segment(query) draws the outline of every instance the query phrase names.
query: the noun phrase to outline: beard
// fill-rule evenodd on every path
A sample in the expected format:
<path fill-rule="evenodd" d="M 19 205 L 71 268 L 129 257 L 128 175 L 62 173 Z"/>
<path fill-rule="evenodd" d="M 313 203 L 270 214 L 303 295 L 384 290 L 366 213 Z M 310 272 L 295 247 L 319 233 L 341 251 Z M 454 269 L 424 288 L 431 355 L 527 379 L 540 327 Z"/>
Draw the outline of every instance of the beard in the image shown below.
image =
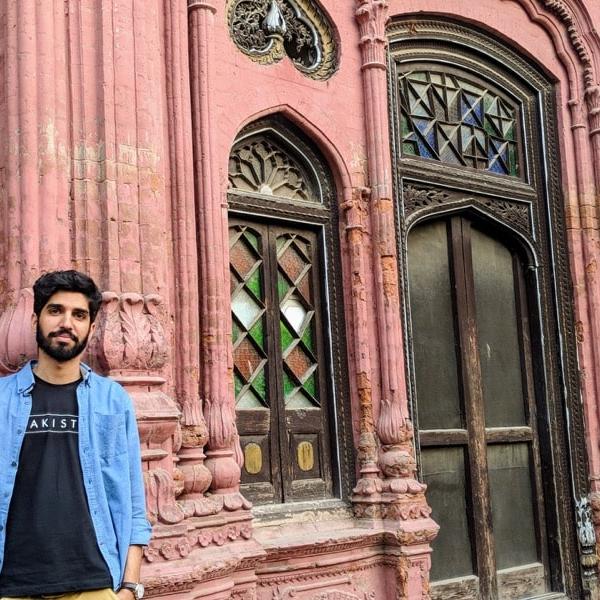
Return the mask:
<path fill-rule="evenodd" d="M 58 362 L 66 362 L 76 357 L 82 353 L 87 345 L 89 334 L 81 341 L 77 337 L 66 330 L 62 329 L 44 336 L 40 328 L 38 323 L 36 327 L 36 341 L 40 349 L 44 351 L 49 356 Z M 64 334 L 68 334 L 75 343 L 72 347 L 68 347 L 62 344 L 52 345 L 52 338 Z"/>

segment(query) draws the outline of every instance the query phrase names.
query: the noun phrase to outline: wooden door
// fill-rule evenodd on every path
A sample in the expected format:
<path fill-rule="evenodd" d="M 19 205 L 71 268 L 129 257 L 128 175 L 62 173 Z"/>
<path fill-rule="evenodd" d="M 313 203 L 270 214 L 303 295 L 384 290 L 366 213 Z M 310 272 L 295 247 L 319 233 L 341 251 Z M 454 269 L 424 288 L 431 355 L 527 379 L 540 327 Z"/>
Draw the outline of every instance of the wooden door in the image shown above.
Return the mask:
<path fill-rule="evenodd" d="M 479 598 L 487 600 L 535 597 L 549 590 L 539 448 L 536 427 L 536 407 L 533 382 L 534 373 L 523 266 L 518 252 L 489 231 L 478 227 L 466 218 L 456 216 L 416 226 L 408 236 L 408 263 L 421 466 L 435 520 L 442 526 L 437 540 L 433 544 L 432 577 L 434 598 Z"/>
<path fill-rule="evenodd" d="M 317 229 L 291 227 L 273 223 L 230 220 L 230 265 L 232 306 L 234 372 L 237 424 L 245 460 L 242 476 L 243 491 L 256 503 L 286 502 L 332 496 L 332 485 L 330 457 L 329 410 L 330 395 L 327 378 L 326 322 L 323 317 L 322 260 Z"/>

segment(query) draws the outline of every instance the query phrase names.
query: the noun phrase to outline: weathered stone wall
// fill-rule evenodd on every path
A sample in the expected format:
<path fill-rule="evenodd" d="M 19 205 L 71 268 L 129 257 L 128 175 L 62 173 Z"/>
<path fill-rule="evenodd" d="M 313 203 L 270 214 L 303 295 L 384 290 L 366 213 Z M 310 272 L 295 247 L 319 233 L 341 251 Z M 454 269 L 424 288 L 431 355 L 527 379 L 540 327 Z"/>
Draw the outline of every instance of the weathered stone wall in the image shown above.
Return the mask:
<path fill-rule="evenodd" d="M 336 73 L 328 79 L 310 79 L 284 57 L 273 64 L 254 63 L 234 45 L 228 28 L 226 6 L 216 0 L 9 0 L 0 6 L 0 329 L 0 370 L 10 373 L 35 351 L 30 329 L 32 281 L 44 270 L 72 267 L 87 271 L 106 289 L 98 333 L 88 353 L 91 364 L 125 384 L 137 405 L 150 517 L 155 526 L 154 539 L 146 551 L 145 578 L 151 595 L 169 594 L 178 598 L 427 598 L 431 542 L 436 533 L 422 484 L 416 481 L 412 434 L 407 401 L 395 234 L 387 103 L 386 21 L 389 17 L 428 12 L 470 22 L 504 39 L 538 63 L 556 82 L 562 177 L 573 282 L 589 463 L 592 510 L 600 515 L 600 359 L 598 355 L 600 316 L 598 207 L 600 200 L 600 37 L 600 5 L 592 0 L 391 0 L 321 1 L 322 14 L 332 24 L 340 50 Z M 227 239 L 227 173 L 230 148 L 244 125 L 277 113 L 305 132 L 328 160 L 338 195 L 351 407 L 357 458 L 357 484 L 351 504 L 338 501 L 305 506 L 303 511 L 256 517 L 239 491 L 240 459 L 233 398 Z"/>

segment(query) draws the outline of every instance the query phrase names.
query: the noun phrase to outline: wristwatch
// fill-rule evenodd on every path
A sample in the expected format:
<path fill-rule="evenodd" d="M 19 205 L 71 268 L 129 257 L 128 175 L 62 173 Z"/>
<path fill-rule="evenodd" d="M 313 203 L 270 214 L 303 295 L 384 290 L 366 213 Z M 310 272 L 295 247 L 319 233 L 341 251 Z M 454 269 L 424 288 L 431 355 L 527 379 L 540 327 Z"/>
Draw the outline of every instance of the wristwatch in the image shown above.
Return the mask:
<path fill-rule="evenodd" d="M 121 583 L 120 589 L 129 589 L 133 593 L 135 600 L 141 600 L 144 596 L 145 589 L 142 583 L 125 582 L 125 581 Z"/>

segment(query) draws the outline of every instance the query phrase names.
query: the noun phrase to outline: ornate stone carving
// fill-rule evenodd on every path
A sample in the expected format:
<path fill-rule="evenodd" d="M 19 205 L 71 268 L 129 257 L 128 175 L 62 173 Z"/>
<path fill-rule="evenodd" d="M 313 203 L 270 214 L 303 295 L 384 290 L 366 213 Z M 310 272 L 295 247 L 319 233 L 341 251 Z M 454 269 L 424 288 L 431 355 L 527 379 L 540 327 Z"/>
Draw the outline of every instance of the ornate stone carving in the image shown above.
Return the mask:
<path fill-rule="evenodd" d="M 37 348 L 31 325 L 31 317 L 33 313 L 33 292 L 31 288 L 25 288 L 20 292 L 15 305 L 7 307 L 0 317 L 0 374 L 6 374 L 15 372 L 28 360 L 36 356 Z"/>
<path fill-rule="evenodd" d="M 375 63 L 379 63 L 385 70 L 385 50 L 387 46 L 386 25 L 389 19 L 387 0 L 358 0 L 355 15 L 359 26 L 360 34 L 360 43 L 363 49 L 363 62 L 369 65 Z"/>
<path fill-rule="evenodd" d="M 557 17 L 566 27 L 566 31 L 572 46 L 578 57 L 580 62 L 584 68 L 584 82 L 586 87 L 590 86 L 595 84 L 593 69 L 593 64 L 588 50 L 575 21 L 566 4 L 563 0 L 539 0 L 540 4 L 546 9 Z"/>
<path fill-rule="evenodd" d="M 119 295 L 111 291 L 103 293 L 103 309 L 99 319 L 97 341 L 94 345 L 101 367 L 108 371 L 158 371 L 165 365 L 168 355 L 168 349 L 161 320 L 162 299 L 156 294 L 143 295 L 136 293 L 126 293 Z"/>
<path fill-rule="evenodd" d="M 522 202 L 518 202 L 494 197 L 465 195 L 459 192 L 451 192 L 434 188 L 418 188 L 408 183 L 403 188 L 402 196 L 407 219 L 418 211 L 451 205 L 456 206 L 474 206 L 494 215 L 524 232 L 531 233 L 531 221 L 529 204 Z"/>
<path fill-rule="evenodd" d="M 149 521 L 153 524 L 160 522 L 167 524 L 175 524 L 181 522 L 184 518 L 184 514 L 180 506 L 176 503 L 174 499 L 176 495 L 175 488 L 175 482 L 173 476 L 164 469 L 159 468 L 149 470 L 144 473 L 144 479 L 146 492 L 147 512 Z"/>
<path fill-rule="evenodd" d="M 411 185 L 408 185 L 403 188 L 403 201 L 406 214 L 408 215 L 417 210 L 420 209 L 438 205 L 442 205 L 451 198 L 450 194 L 440 190 L 430 189 L 419 189 Z"/>
<path fill-rule="evenodd" d="M 592 509 L 589 499 L 584 496 L 575 501 L 576 515 L 577 531 L 580 548 L 580 560 L 584 571 L 584 575 L 591 576 L 595 574 L 598 563 L 598 557 L 596 553 L 596 538 L 592 516 Z"/>
<path fill-rule="evenodd" d="M 252 527 L 249 520 L 218 527 L 207 527 L 203 529 L 193 530 L 185 536 L 175 538 L 169 537 L 160 539 L 157 535 L 144 550 L 144 555 L 147 561 L 152 562 L 163 560 L 175 560 L 186 557 L 195 547 L 205 548 L 211 545 L 220 546 L 229 541 L 242 540 L 249 540 L 252 536 Z"/>
<path fill-rule="evenodd" d="M 229 157 L 229 181 L 230 191 L 250 192 L 268 196 L 275 196 L 292 200 L 312 202 L 320 198 L 320 194 L 310 181 L 308 175 L 289 153 L 275 145 L 272 140 L 253 138 L 236 146 Z"/>
<path fill-rule="evenodd" d="M 287 55 L 297 69 L 311 78 L 320 80 L 329 78 L 337 67 L 337 46 L 331 25 L 314 0 L 232 0 L 229 5 L 228 19 L 231 36 L 238 48 L 253 60 L 261 64 L 271 64 L 279 61 Z"/>

